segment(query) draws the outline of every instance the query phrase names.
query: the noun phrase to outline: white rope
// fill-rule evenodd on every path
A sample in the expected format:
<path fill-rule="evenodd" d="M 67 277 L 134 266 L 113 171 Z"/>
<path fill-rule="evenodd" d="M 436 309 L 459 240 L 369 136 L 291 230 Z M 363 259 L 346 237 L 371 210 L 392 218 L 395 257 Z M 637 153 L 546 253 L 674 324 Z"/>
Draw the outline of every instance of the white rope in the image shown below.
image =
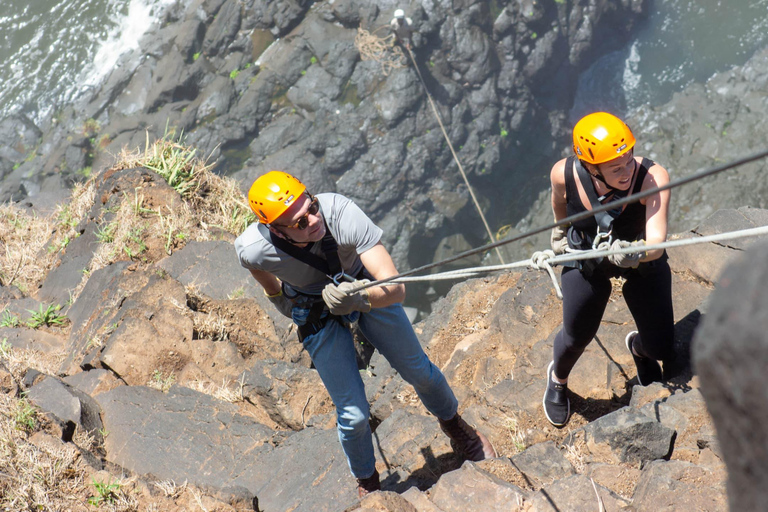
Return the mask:
<path fill-rule="evenodd" d="M 552 280 L 559 298 L 563 297 L 551 266 L 567 262 L 604 257 L 614 254 L 626 254 L 639 252 L 637 247 L 627 247 L 618 249 L 576 250 L 560 255 L 554 255 L 554 251 L 548 250 L 535 252 L 530 259 L 522 260 L 510 264 L 466 268 L 421 276 L 411 276 L 399 278 L 388 282 L 399 283 L 460 279 L 477 277 L 485 273 L 516 268 L 529 267 L 538 270 L 546 270 Z M 647 251 L 745 238 L 759 236 L 768 234 L 768 226 L 758 227 L 712 235 L 667 241 L 643 246 L 643 251 Z M 376 285 L 376 283 L 371 283 L 358 289 Z"/>

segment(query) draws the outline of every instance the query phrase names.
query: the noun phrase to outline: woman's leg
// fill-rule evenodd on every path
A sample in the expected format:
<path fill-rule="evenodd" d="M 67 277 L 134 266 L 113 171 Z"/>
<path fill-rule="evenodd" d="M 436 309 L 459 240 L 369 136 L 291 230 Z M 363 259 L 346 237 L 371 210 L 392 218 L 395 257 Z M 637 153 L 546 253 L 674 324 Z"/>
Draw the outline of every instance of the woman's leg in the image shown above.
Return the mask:
<path fill-rule="evenodd" d="M 561 284 L 563 295 L 563 327 L 554 339 L 554 375 L 560 379 L 567 379 L 572 369 L 588 344 L 592 341 L 598 329 L 611 292 L 611 282 L 602 272 L 597 271 L 588 279 L 582 272 L 574 268 L 564 268 L 561 277 Z"/>
<path fill-rule="evenodd" d="M 674 320 L 671 289 L 671 272 L 667 262 L 655 260 L 628 274 L 623 289 L 624 297 L 637 326 L 639 334 L 635 337 L 632 345 L 637 355 L 655 360 L 671 360 L 674 355 Z"/>

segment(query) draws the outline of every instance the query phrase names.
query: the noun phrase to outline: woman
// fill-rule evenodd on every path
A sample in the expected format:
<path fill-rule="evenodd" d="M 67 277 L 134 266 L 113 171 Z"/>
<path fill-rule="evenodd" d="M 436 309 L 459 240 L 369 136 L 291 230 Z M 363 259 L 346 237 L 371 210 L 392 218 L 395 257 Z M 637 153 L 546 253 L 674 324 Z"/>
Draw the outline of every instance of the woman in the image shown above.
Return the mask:
<path fill-rule="evenodd" d="M 573 249 L 589 249 L 601 242 L 609 242 L 612 249 L 636 247 L 638 252 L 611 255 L 604 259 L 574 263 L 562 270 L 563 327 L 554 340 L 554 357 L 547 370 L 547 384 L 543 404 L 547 419 L 556 427 L 566 426 L 570 416 L 570 405 L 567 393 L 568 375 L 597 332 L 611 292 L 611 277 L 624 277 L 623 294 L 638 329 L 627 334 L 625 342 L 635 361 L 640 385 L 662 380 L 662 370 L 658 360 L 670 362 L 674 358 L 673 343 L 674 322 L 671 295 L 671 274 L 664 249 L 645 251 L 644 246 L 663 242 L 666 238 L 669 191 L 661 191 L 625 206 L 553 230 L 551 239 L 553 252 L 561 255 L 569 247 Z M 633 155 L 635 139 L 630 129 L 622 120 L 608 113 L 600 112 L 585 116 L 575 126 L 573 132 L 574 156 L 558 161 L 551 170 L 552 208 L 556 221 L 630 195 L 665 185 L 670 181 L 667 171 L 655 162 Z"/>

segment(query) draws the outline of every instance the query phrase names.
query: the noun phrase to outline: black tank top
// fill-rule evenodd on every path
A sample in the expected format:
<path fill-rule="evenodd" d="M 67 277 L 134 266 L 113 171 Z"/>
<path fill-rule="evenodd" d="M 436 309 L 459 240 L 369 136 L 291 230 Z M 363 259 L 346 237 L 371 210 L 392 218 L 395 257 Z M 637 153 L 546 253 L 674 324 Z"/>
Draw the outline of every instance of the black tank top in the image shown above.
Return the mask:
<path fill-rule="evenodd" d="M 613 222 L 612 231 L 613 239 L 619 239 L 633 241 L 645 238 L 646 212 L 646 206 L 638 202 L 628 204 Z M 571 216 L 588 210 L 581 201 L 574 175 L 574 157 L 568 157 L 565 163 L 565 175 L 567 216 Z M 573 229 L 577 230 L 584 239 L 592 240 L 597 232 L 597 223 L 594 217 L 589 217 L 573 223 Z M 643 158 L 636 172 L 637 176 L 631 194 L 639 193 L 648 171 L 655 163 L 647 158 Z M 594 186 L 590 181 L 589 186 Z"/>

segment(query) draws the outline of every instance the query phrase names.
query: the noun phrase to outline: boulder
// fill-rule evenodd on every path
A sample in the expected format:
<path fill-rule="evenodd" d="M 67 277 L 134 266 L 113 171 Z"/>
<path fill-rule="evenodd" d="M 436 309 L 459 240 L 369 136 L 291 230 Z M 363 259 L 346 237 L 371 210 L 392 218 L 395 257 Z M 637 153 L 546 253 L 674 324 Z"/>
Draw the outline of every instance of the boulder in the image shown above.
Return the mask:
<path fill-rule="evenodd" d="M 766 445 L 763 429 L 754 428 L 768 418 L 768 410 L 762 395 L 765 363 L 768 359 L 768 342 L 766 318 L 764 312 L 768 299 L 762 284 L 768 273 L 764 255 L 768 246 L 761 242 L 739 256 L 721 275 L 712 298 L 709 311 L 694 339 L 693 353 L 695 369 L 701 374 L 701 390 L 716 427 L 724 460 L 728 468 L 728 488 L 729 504 L 732 510 L 746 510 L 761 506 L 765 502 L 768 474 L 764 465 Z"/>
<path fill-rule="evenodd" d="M 642 463 L 670 456 L 675 431 L 667 427 L 632 408 L 626 407 L 601 417 L 583 427 L 586 445 L 592 457 L 604 457 L 614 463 L 624 462 L 633 463 Z"/>

